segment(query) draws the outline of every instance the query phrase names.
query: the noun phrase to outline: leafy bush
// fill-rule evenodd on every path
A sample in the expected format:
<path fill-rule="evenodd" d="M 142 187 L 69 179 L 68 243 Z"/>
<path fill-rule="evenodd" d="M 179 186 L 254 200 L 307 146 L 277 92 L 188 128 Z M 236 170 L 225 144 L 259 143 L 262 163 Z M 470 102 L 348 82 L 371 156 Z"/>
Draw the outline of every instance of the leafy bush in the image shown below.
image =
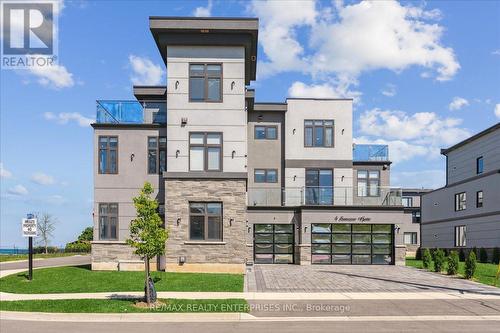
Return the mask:
<path fill-rule="evenodd" d="M 439 249 L 434 252 L 434 271 L 437 272 L 441 272 L 444 266 L 445 260 L 445 254 L 443 250 L 441 249 Z"/>
<path fill-rule="evenodd" d="M 492 262 L 495 264 L 499 264 L 500 262 L 500 249 L 499 247 L 495 247 L 493 250 Z"/>
<path fill-rule="evenodd" d="M 417 260 L 422 260 L 422 251 L 420 246 L 418 249 L 417 247 L 415 258 Z"/>
<path fill-rule="evenodd" d="M 467 279 L 471 279 L 473 276 L 475 272 L 477 264 L 477 261 L 476 256 L 474 251 L 471 251 L 468 256 L 465 262 L 465 278 Z"/>
<path fill-rule="evenodd" d="M 465 254 L 464 249 L 462 248 L 460 248 L 459 253 L 459 258 L 460 262 L 464 262 L 466 257 Z"/>
<path fill-rule="evenodd" d="M 432 257 L 429 249 L 425 248 L 427 249 L 424 249 L 422 258 L 423 262 L 423 267 L 427 269 L 429 269 L 432 262 Z"/>
<path fill-rule="evenodd" d="M 459 263 L 459 256 L 457 252 L 455 251 L 451 251 L 447 259 L 447 274 L 450 275 L 456 275 L 458 271 Z"/>
<path fill-rule="evenodd" d="M 75 242 L 67 243 L 65 248 L 65 252 L 78 253 L 89 253 L 91 250 L 91 246 L 90 242 L 86 242 L 76 241 Z"/>
<path fill-rule="evenodd" d="M 89 242 L 93 240 L 93 228 L 91 227 L 86 227 L 78 237 L 77 241 L 85 241 Z"/>
<path fill-rule="evenodd" d="M 482 263 L 487 263 L 488 261 L 488 257 L 487 252 L 485 248 L 480 248 L 479 262 L 480 261 Z"/>
<path fill-rule="evenodd" d="M 33 253 L 38 254 L 46 253 L 45 252 L 45 247 L 43 246 L 35 246 L 33 249 Z M 56 253 L 60 252 L 60 249 L 54 246 L 48 246 L 47 248 L 47 252 L 50 253 Z"/>

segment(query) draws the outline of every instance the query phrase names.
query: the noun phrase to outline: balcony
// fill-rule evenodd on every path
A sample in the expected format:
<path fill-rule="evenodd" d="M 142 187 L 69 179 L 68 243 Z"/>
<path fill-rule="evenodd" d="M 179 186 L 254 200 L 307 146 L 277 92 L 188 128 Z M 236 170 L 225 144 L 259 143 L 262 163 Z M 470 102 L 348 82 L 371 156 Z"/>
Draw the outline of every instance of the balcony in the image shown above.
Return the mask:
<path fill-rule="evenodd" d="M 353 162 L 376 161 L 389 161 L 389 150 L 387 145 L 373 144 L 353 144 Z"/>
<path fill-rule="evenodd" d="M 151 102 L 142 101 L 142 102 L 130 100 L 131 101 L 121 100 L 96 100 L 96 109 L 97 113 L 96 118 L 96 123 L 101 124 L 151 124 L 155 123 L 162 124 L 166 124 L 166 102 L 151 101 Z"/>
<path fill-rule="evenodd" d="M 321 206 L 402 206 L 402 189 L 386 187 L 380 187 L 371 190 L 371 193 L 358 193 L 358 189 L 354 187 L 321 187 L 305 186 L 307 187 L 283 188 L 249 188 L 247 196 L 248 202 L 248 206 L 273 207 Z"/>

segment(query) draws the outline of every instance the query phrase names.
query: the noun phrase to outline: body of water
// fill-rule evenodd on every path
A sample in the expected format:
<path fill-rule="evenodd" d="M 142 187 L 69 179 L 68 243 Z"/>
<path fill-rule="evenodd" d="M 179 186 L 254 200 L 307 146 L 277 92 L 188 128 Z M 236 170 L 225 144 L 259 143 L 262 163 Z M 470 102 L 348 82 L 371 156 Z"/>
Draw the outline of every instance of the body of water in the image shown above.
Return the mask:
<path fill-rule="evenodd" d="M 28 249 L 12 248 L 3 248 L 1 249 L 0 250 L 0 255 L 5 255 L 22 254 L 26 254 L 28 253 Z"/>

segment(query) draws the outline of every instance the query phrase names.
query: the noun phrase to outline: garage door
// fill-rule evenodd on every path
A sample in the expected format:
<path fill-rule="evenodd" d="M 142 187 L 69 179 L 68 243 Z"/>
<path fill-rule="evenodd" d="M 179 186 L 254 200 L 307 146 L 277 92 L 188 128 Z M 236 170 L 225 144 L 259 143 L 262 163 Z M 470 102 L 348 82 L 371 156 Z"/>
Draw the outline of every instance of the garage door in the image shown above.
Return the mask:
<path fill-rule="evenodd" d="M 289 264 L 293 263 L 294 239 L 294 232 L 293 225 L 285 224 L 254 224 L 254 262 L 258 264 L 263 263 Z"/>
<path fill-rule="evenodd" d="M 312 264 L 391 264 L 393 261 L 393 225 L 389 224 L 312 224 L 311 241 Z"/>

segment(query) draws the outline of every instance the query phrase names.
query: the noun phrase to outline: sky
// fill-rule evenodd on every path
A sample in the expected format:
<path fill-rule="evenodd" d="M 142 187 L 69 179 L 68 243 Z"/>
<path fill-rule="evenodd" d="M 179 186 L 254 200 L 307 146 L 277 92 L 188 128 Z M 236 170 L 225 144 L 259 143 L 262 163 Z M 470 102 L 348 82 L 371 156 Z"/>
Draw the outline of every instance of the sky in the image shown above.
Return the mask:
<path fill-rule="evenodd" d="M 256 89 L 256 102 L 282 102 L 288 97 L 354 97 L 354 137 L 356 143 L 384 143 L 390 146 L 391 184 L 395 186 L 436 188 L 444 185 L 444 159 L 438 152 L 500 121 L 500 1 L 492 1 L 367 2 L 337 1 L 215 1 L 62 1 L 58 17 L 58 65 L 48 70 L 0 70 L 0 248 L 26 247 L 27 240 L 21 237 L 20 221 L 28 212 L 48 212 L 58 219 L 52 245 L 62 245 L 75 239 L 84 228 L 92 225 L 93 180 L 92 129 L 89 125 L 95 117 L 95 101 L 99 99 L 133 99 L 132 84 L 153 85 L 166 84 L 166 70 L 148 27 L 148 16 L 186 16 L 259 17 L 258 78 L 251 86 Z"/>

